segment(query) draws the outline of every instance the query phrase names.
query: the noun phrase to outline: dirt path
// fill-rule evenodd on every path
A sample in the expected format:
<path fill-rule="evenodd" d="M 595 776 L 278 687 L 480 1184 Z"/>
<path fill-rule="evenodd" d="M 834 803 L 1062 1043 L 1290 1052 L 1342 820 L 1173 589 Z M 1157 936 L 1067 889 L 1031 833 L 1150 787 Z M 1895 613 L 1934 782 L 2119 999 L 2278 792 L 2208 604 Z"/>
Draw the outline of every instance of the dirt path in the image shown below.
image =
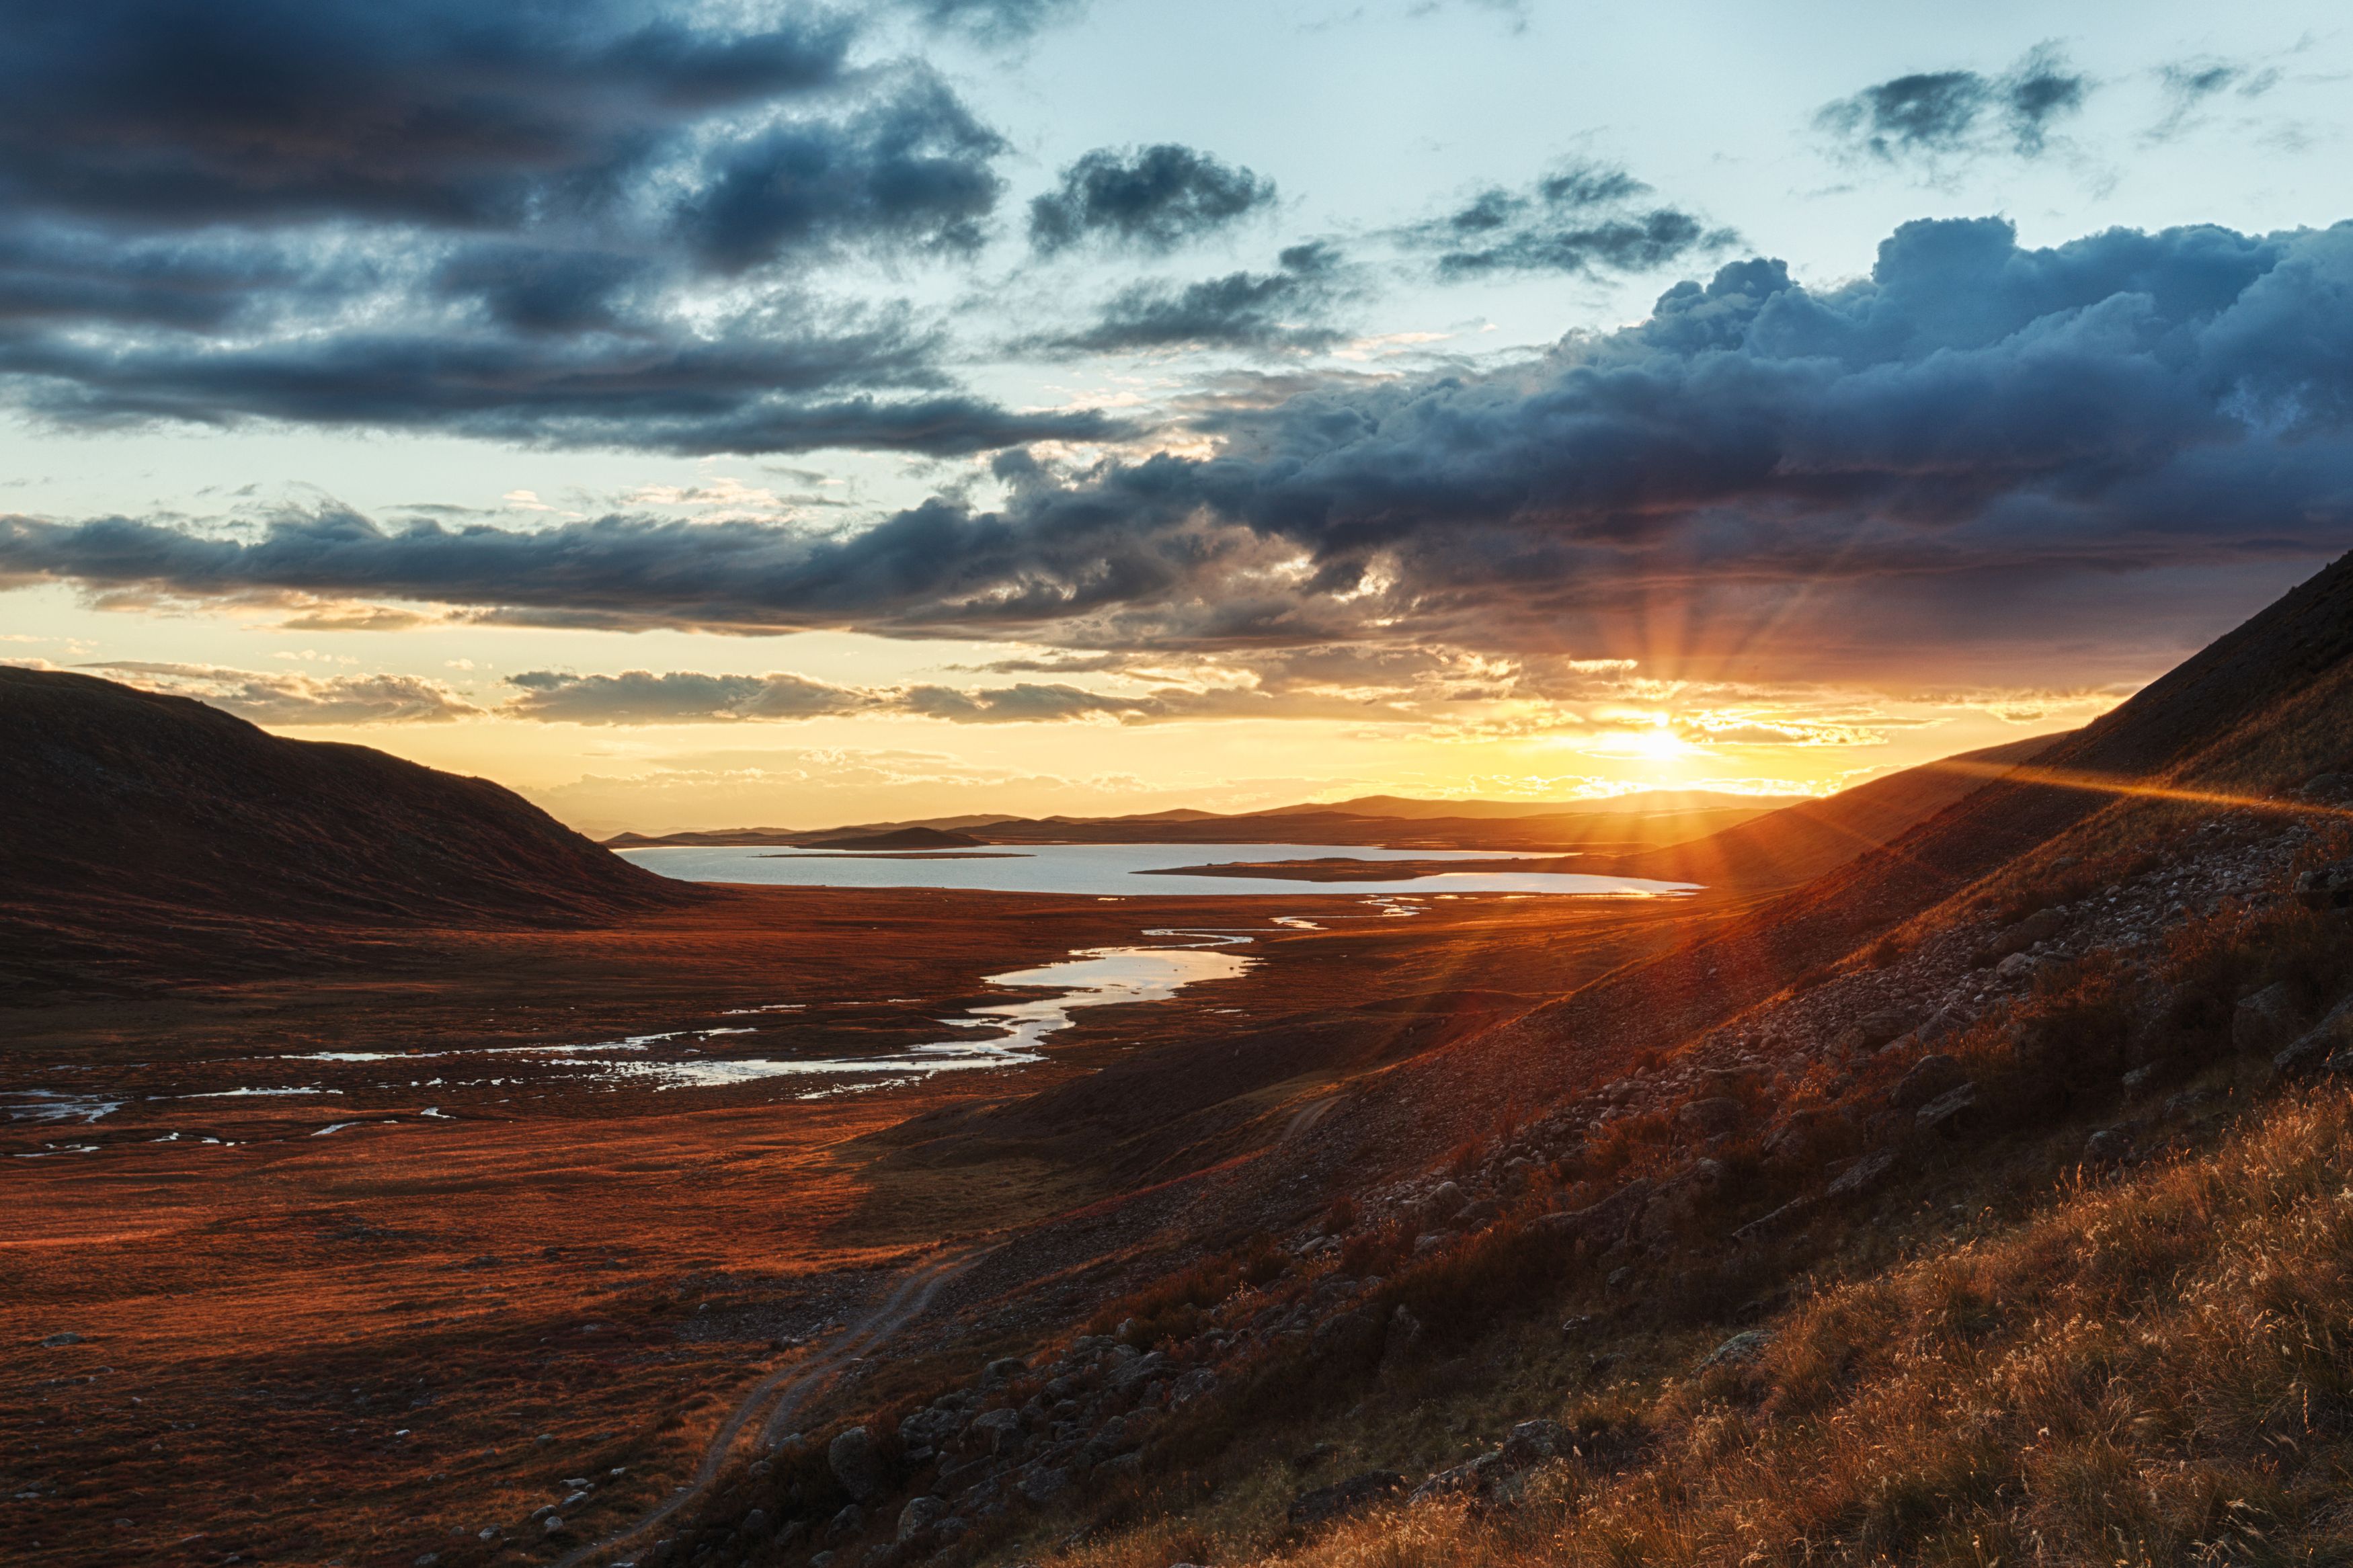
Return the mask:
<path fill-rule="evenodd" d="M 852 1360 L 881 1343 L 923 1311 L 943 1286 L 980 1260 L 987 1248 L 933 1262 L 912 1272 L 874 1311 L 839 1334 L 818 1354 L 773 1372 L 753 1387 L 714 1434 L 691 1479 L 631 1524 L 565 1555 L 555 1568 L 576 1568 L 630 1545 L 709 1490 L 745 1432 L 757 1429 L 763 1446 L 777 1439 L 789 1418 Z"/>

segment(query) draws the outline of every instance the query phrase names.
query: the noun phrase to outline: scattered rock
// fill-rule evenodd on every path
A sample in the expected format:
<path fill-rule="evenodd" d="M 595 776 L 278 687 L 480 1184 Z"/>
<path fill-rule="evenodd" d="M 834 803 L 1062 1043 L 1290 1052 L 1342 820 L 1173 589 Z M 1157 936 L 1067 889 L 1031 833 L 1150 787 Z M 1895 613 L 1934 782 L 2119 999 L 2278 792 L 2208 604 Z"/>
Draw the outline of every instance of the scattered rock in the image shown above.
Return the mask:
<path fill-rule="evenodd" d="M 39 1342 L 42 1346 L 53 1348 L 74 1345 L 84 1342 L 84 1337 L 78 1332 L 63 1331 L 46 1336 Z"/>
<path fill-rule="evenodd" d="M 1293 1528 L 1311 1528 L 1366 1510 L 1403 1491 L 1407 1478 L 1397 1472 L 1375 1470 L 1362 1473 L 1329 1486 L 1302 1493 L 1289 1505 L 1286 1520 Z"/>
<path fill-rule="evenodd" d="M 1574 1246 L 1606 1251 L 1628 1240 L 1653 1188 L 1648 1180 L 1637 1180 L 1603 1201 L 1584 1209 L 1546 1215 L 1535 1222 L 1535 1227 Z"/>
<path fill-rule="evenodd" d="M 880 1490 L 883 1480 L 883 1468 L 872 1438 L 863 1426 L 853 1426 L 838 1435 L 828 1448 L 828 1466 L 837 1479 L 854 1500 L 863 1501 Z"/>

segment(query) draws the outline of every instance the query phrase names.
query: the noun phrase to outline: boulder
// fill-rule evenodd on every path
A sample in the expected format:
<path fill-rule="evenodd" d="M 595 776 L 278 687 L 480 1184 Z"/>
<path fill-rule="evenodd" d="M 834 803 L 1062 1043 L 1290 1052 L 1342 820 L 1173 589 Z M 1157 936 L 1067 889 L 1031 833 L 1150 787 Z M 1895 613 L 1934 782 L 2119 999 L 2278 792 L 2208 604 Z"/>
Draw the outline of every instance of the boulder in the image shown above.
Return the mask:
<path fill-rule="evenodd" d="M 2010 954 L 1994 966 L 1996 979 L 2005 984 L 2020 984 L 2031 978 L 2039 967 L 2038 962 L 2027 952 L 2021 952 Z"/>
<path fill-rule="evenodd" d="M 1818 1205 L 1818 1201 L 1810 1196 L 1802 1195 L 1734 1230 L 1731 1239 L 1737 1244 L 1754 1243 L 1790 1229 L 1804 1221 Z"/>
<path fill-rule="evenodd" d="M 880 1490 L 883 1480 L 883 1466 L 872 1438 L 863 1426 L 853 1426 L 837 1436 L 828 1448 L 828 1463 L 836 1479 L 855 1500 L 863 1501 Z"/>
<path fill-rule="evenodd" d="M 2130 1153 L 2130 1140 L 2128 1134 L 2123 1127 L 2111 1127 L 2094 1131 L 2088 1138 L 2083 1154 L 2083 1162 L 2088 1165 L 2101 1166 L 2117 1163 Z"/>
<path fill-rule="evenodd" d="M 921 1537 L 949 1511 L 948 1505 L 944 1500 L 934 1496 L 922 1495 L 911 1499 L 902 1510 L 896 1525 L 895 1541 L 904 1543 Z"/>
<path fill-rule="evenodd" d="M 1557 1456 L 1565 1443 L 1564 1430 L 1557 1422 L 1546 1419 L 1535 1419 L 1519 1423 L 1511 1428 L 1502 1450 L 1505 1463 L 1516 1468 L 1525 1468 Z"/>
<path fill-rule="evenodd" d="M 2298 1010 L 2293 991 L 2285 983 L 2274 983 L 2240 1000 L 2232 1016 L 2232 1042 L 2234 1049 L 2242 1054 L 2274 1055 L 2295 1039 Z"/>
<path fill-rule="evenodd" d="M 1893 1148 L 1883 1148 L 1864 1155 L 1830 1184 L 1824 1195 L 1836 1201 L 1861 1195 L 1880 1184 L 1893 1172 L 1900 1158 L 1899 1151 Z"/>
<path fill-rule="evenodd" d="M 1917 1126 L 1925 1131 L 1950 1131 L 1964 1124 L 1978 1108 L 1975 1085 L 1967 1081 L 1919 1109 L 1915 1116 Z"/>
<path fill-rule="evenodd" d="M 1042 1506 L 1069 1488 L 1071 1479 L 1068 1470 L 1057 1467 L 1039 1466 L 1022 1474 L 1016 1487 L 1024 1499 L 1035 1506 Z"/>
<path fill-rule="evenodd" d="M 2353 906 L 2353 861 L 2340 861 L 2312 868 L 2300 874 L 2295 884 L 2295 897 L 2306 908 L 2315 910 L 2341 910 Z"/>
<path fill-rule="evenodd" d="M 1423 1334 L 1422 1325 L 1405 1305 L 1399 1303 L 1392 1313 L 1385 1335 L 1382 1355 L 1383 1365 L 1391 1364 L 1409 1355 L 1417 1347 Z"/>
<path fill-rule="evenodd" d="M 1423 1228 L 1434 1227 L 1452 1219 L 1469 1205 L 1469 1201 L 1457 1183 L 1450 1181 L 1441 1184 L 1420 1201 L 1415 1207 Z"/>
<path fill-rule="evenodd" d="M 1688 1102 L 1677 1110 L 1675 1119 L 1679 1124 L 1710 1137 L 1728 1135 L 1738 1128 L 1744 1116 L 1744 1108 L 1739 1100 L 1729 1097 L 1712 1097 Z"/>
<path fill-rule="evenodd" d="M 1432 1474 L 1412 1489 L 1406 1500 L 1409 1505 L 1418 1506 L 1450 1497 L 1478 1497 L 1486 1492 L 1500 1464 L 1500 1451 L 1493 1451 L 1444 1471 Z"/>
<path fill-rule="evenodd" d="M 845 1506 L 832 1518 L 827 1526 L 826 1534 L 828 1539 L 837 1541 L 849 1538 L 863 1531 L 865 1524 L 865 1512 L 856 1502 Z"/>
<path fill-rule="evenodd" d="M 2353 1040 L 2353 996 L 2337 1005 L 2311 1029 L 2274 1055 L 2274 1068 L 2285 1075 L 2321 1068 L 2329 1057 Z"/>
<path fill-rule="evenodd" d="M 2015 949 L 2021 950 L 2059 936 L 2067 928 L 2067 917 L 2056 909 L 2044 909 L 2027 916 L 2011 928 L 2004 941 Z"/>
<path fill-rule="evenodd" d="M 1106 1380 L 1109 1386 L 1123 1392 L 1131 1392 L 1164 1373 L 1168 1368 L 1168 1358 L 1164 1352 L 1156 1351 L 1120 1362 L 1110 1373 Z"/>
<path fill-rule="evenodd" d="M 1170 1392 L 1171 1405 L 1180 1405 L 1214 1393 L 1219 1385 L 1217 1374 L 1208 1368 L 1197 1368 L 1177 1378 L 1172 1385 Z"/>
<path fill-rule="evenodd" d="M 1406 1478 L 1398 1472 L 1376 1470 L 1364 1472 L 1334 1484 L 1299 1494 L 1289 1506 L 1286 1521 L 1295 1528 L 1309 1529 L 1365 1510 L 1396 1496 L 1405 1489 Z"/>
<path fill-rule="evenodd" d="M 1973 1015 L 1967 1004 L 1956 1003 L 1941 1008 L 1922 1024 L 1916 1031 L 1916 1037 L 1921 1044 L 1932 1047 L 1941 1041 L 1966 1029 L 1973 1020 Z"/>
<path fill-rule="evenodd" d="M 1749 1330 L 1735 1334 L 1722 1342 L 1695 1364 L 1694 1371 L 1703 1372 L 1722 1366 L 1747 1364 L 1758 1359 L 1771 1344 L 1773 1336 L 1764 1330 Z"/>
<path fill-rule="evenodd" d="M 1898 1109 L 1915 1109 L 1948 1093 L 1967 1079 L 1959 1061 L 1948 1055 L 1936 1053 L 1921 1058 L 1894 1087 L 1890 1095 L 1891 1103 Z"/>
<path fill-rule="evenodd" d="M 968 1440 L 984 1447 L 987 1452 L 995 1455 L 1006 1454 L 1018 1448 L 1023 1437 L 1023 1418 L 1018 1411 L 1008 1408 L 987 1411 L 974 1418 L 965 1430 Z"/>

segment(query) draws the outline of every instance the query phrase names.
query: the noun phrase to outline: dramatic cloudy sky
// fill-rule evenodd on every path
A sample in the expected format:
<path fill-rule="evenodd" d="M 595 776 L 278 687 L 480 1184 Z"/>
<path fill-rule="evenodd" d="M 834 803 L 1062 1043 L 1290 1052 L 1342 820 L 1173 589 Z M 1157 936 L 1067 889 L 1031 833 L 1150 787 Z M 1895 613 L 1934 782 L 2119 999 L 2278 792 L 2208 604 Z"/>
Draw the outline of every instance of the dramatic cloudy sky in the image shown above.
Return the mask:
<path fill-rule="evenodd" d="M 2328 4 L 1577 5 L 1534 0 L 905 0 L 856 6 L 615 0 L 0 0 L 0 658 L 196 694 L 287 734 L 353 740 L 512 784 L 590 830 L 852 821 L 959 812 L 1244 807 L 1376 791 L 1551 798 L 1656 783 L 1816 791 L 1942 753 L 2082 721 L 2353 542 L 2353 24 Z"/>

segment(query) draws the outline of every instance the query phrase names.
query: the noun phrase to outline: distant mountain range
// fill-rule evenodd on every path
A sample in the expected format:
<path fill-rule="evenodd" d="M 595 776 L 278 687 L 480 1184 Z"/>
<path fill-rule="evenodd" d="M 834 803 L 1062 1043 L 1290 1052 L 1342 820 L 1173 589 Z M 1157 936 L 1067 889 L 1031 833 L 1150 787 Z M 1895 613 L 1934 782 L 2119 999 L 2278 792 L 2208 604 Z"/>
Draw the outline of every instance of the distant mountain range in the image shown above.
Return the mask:
<path fill-rule="evenodd" d="M 1704 837 L 1812 797 L 1755 796 L 1690 791 L 1658 791 L 1572 802 L 1420 800 L 1377 795 L 1336 803 L 1309 803 L 1248 813 L 1223 814 L 1185 809 L 1105 817 L 975 815 L 817 829 L 755 827 L 649 835 L 624 833 L 603 841 L 610 847 L 767 846 L 839 848 L 845 840 L 913 832 L 956 833 L 975 843 L 1241 843 L 1629 853 Z"/>

